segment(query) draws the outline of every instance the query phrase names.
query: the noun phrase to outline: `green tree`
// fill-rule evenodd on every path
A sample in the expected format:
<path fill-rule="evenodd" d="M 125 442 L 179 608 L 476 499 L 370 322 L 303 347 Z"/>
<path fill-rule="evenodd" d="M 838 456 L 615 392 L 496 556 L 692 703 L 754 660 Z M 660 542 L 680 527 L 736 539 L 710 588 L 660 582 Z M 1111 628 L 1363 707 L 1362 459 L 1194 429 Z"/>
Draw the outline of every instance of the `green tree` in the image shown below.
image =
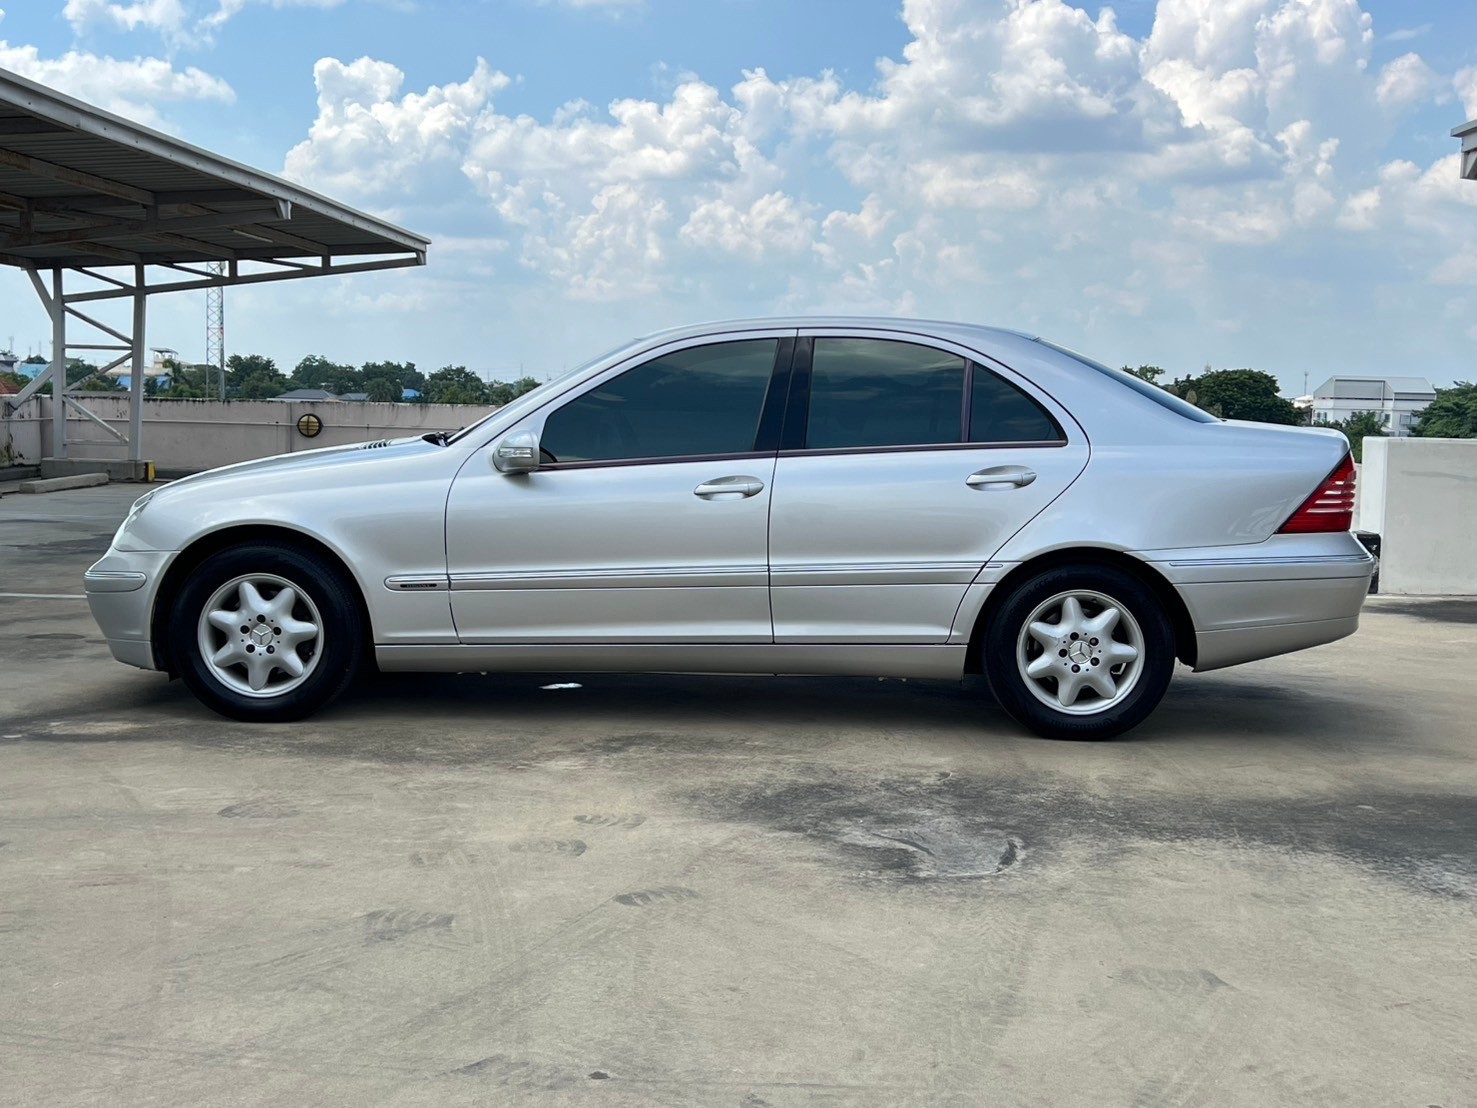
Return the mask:
<path fill-rule="evenodd" d="M 323 389 L 336 394 L 364 391 L 364 380 L 361 372 L 350 365 L 335 363 L 320 355 L 308 355 L 300 361 L 293 372 L 290 384 L 292 388 L 312 388 Z"/>
<path fill-rule="evenodd" d="M 291 387 L 288 379 L 279 373 L 259 371 L 244 378 L 233 389 L 234 395 L 241 399 L 268 399 L 280 395 Z"/>
<path fill-rule="evenodd" d="M 66 369 L 67 388 L 80 385 L 84 391 L 104 392 L 121 390 L 121 386 L 116 379 L 101 375 L 96 376 L 99 367 L 80 359 L 68 358 Z M 47 382 L 38 390 L 38 394 L 48 396 L 52 394 L 51 382 Z M 43 358 L 39 363 L 28 359 L 25 364 L 47 364 Z M 28 384 L 30 379 L 24 379 Z"/>
<path fill-rule="evenodd" d="M 494 381 L 487 387 L 488 402 L 502 406 L 537 387 L 540 383 L 534 377 L 524 376 L 512 382 Z"/>
<path fill-rule="evenodd" d="M 1206 411 L 1225 419 L 1246 420 L 1297 426 L 1305 421 L 1291 401 L 1281 397 L 1277 379 L 1270 374 L 1250 369 L 1207 370 L 1197 378 L 1185 378 L 1174 382 L 1170 390 Z"/>
<path fill-rule="evenodd" d="M 1370 411 L 1357 411 L 1345 420 L 1335 421 L 1320 420 L 1317 425 L 1329 427 L 1342 431 L 1349 440 L 1355 461 L 1362 463 L 1362 450 L 1363 442 L 1366 437 L 1386 437 L 1386 432 L 1377 413 Z"/>
<path fill-rule="evenodd" d="M 1136 368 L 1126 366 L 1122 367 L 1123 371 L 1148 382 L 1157 384 L 1160 377 L 1164 375 L 1166 371 L 1161 367 L 1149 365 L 1141 365 Z"/>
<path fill-rule="evenodd" d="M 401 387 L 394 379 L 384 376 L 379 376 L 369 380 L 366 385 L 367 400 L 374 402 L 397 402 L 401 399 L 402 393 Z"/>
<path fill-rule="evenodd" d="M 361 374 L 366 383 L 365 391 L 368 391 L 368 382 L 378 378 L 384 378 L 391 381 L 401 390 L 408 388 L 420 391 L 424 389 L 426 381 L 425 375 L 419 372 L 413 362 L 404 362 L 383 361 L 379 362 L 366 362 L 361 368 Z M 397 391 L 396 400 L 401 395 Z"/>
<path fill-rule="evenodd" d="M 1436 399 L 1422 411 L 1410 430 L 1413 436 L 1437 438 L 1477 438 L 1477 383 L 1457 381 L 1451 388 L 1438 388 Z"/>
<path fill-rule="evenodd" d="M 245 355 L 233 354 L 227 360 L 226 382 L 229 390 L 236 390 L 249 379 L 260 376 L 277 377 L 281 376 L 272 358 L 258 354 L 249 354 Z"/>
<path fill-rule="evenodd" d="M 30 383 L 30 378 L 24 376 L 20 374 L 6 371 L 7 372 L 0 372 L 0 381 L 19 389 L 21 389 Z"/>
<path fill-rule="evenodd" d="M 172 399 L 197 399 L 215 396 L 218 385 L 211 379 L 216 372 L 214 367 L 207 365 L 187 365 L 173 359 L 165 359 L 163 364 L 168 376 L 167 386 L 162 384 L 157 387 L 156 396 Z"/>
<path fill-rule="evenodd" d="M 487 386 L 478 376 L 464 366 L 446 366 L 427 376 L 424 394 L 428 402 L 447 404 L 485 404 L 489 403 Z"/>

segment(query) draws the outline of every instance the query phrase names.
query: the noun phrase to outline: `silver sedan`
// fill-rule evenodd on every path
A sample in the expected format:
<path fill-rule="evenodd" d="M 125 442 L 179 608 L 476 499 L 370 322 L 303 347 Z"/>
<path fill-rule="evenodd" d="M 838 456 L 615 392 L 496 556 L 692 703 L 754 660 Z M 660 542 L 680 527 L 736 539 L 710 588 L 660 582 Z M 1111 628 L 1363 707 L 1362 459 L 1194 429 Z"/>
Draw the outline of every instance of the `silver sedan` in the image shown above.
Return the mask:
<path fill-rule="evenodd" d="M 972 325 L 879 319 L 802 318 L 712 324 L 648 336 L 592 361 L 454 434 L 324 449 L 225 467 L 164 486 L 140 498 L 85 582 L 92 610 L 119 661 L 177 675 L 215 711 L 246 721 L 295 719 L 324 706 L 366 671 L 660 671 L 955 678 L 983 672 L 1001 705 L 1021 724 L 1047 737 L 1103 739 L 1138 725 L 1163 697 L 1177 660 L 1202 672 L 1330 642 L 1354 632 L 1374 562 L 1350 533 L 1355 469 L 1340 433 L 1218 420 L 1159 388 L 1029 335 Z"/>

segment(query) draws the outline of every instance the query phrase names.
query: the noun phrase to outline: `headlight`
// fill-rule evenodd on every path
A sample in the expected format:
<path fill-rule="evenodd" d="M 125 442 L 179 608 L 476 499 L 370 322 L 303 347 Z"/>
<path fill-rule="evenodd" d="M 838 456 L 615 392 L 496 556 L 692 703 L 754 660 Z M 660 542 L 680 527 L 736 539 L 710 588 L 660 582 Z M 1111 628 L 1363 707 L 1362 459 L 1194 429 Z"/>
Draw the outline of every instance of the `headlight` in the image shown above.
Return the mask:
<path fill-rule="evenodd" d="M 152 490 L 136 500 L 131 507 L 125 519 L 114 534 L 113 545 L 117 545 L 121 537 L 129 527 L 142 513 L 158 490 Z"/>

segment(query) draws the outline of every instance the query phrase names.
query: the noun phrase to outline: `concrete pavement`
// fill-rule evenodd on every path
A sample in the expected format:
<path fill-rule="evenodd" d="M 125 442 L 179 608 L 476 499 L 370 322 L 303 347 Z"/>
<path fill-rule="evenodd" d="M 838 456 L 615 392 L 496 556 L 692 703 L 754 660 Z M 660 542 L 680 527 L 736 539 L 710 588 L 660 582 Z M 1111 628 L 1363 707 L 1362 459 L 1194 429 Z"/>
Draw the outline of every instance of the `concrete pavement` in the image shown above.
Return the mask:
<path fill-rule="evenodd" d="M 978 687 L 892 681 L 580 676 L 385 677 L 306 724 L 251 727 L 218 719 L 163 677 L 113 664 L 80 599 L 80 572 L 103 548 L 139 487 L 115 486 L 0 501 L 0 973 L 0 1103 L 23 1105 L 771 1105 L 1462 1105 L 1477 1102 L 1477 915 L 1477 603 L 1373 599 L 1358 636 L 1322 649 L 1211 675 L 1180 673 L 1158 715 L 1125 741 L 1058 744 L 1023 735 Z"/>

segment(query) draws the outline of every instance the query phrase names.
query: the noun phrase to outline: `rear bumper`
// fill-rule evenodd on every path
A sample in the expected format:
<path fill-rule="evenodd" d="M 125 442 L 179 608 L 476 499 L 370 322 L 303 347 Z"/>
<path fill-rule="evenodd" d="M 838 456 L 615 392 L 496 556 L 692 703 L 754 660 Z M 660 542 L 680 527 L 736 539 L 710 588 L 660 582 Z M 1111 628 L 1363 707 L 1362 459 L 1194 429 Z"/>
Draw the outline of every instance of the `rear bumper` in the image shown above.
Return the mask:
<path fill-rule="evenodd" d="M 1188 610 L 1196 632 L 1196 671 L 1203 671 L 1244 663 L 1335 641 L 1353 633 L 1377 563 L 1349 532 L 1329 535 L 1278 535 L 1261 544 L 1189 551 L 1158 551 L 1142 556 L 1175 585 Z"/>
<path fill-rule="evenodd" d="M 1329 643 L 1353 634 L 1359 623 L 1358 616 L 1302 623 L 1286 623 L 1197 632 L 1196 672 L 1218 669 L 1267 658 Z"/>

